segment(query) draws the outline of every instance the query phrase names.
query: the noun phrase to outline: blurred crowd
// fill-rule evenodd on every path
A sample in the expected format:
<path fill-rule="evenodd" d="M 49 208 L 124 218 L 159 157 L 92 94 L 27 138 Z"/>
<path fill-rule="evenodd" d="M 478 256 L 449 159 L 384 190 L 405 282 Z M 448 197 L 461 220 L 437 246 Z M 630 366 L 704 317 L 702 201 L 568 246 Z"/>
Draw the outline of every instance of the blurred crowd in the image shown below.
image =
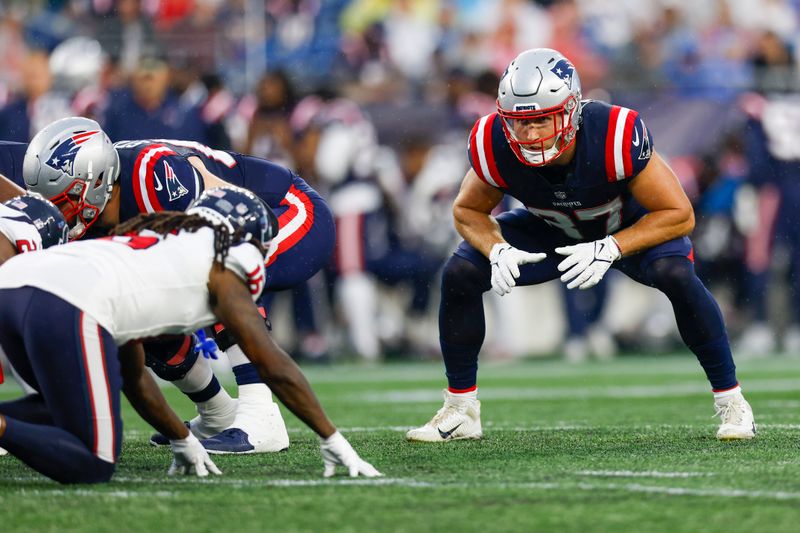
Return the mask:
<path fill-rule="evenodd" d="M 719 293 L 738 350 L 755 354 L 782 350 L 800 354 L 800 226 L 793 218 L 800 215 L 800 100 L 797 96 L 800 0 L 447 0 L 4 0 L 0 5 L 0 139 L 26 142 L 44 125 L 63 116 L 82 115 L 97 119 L 112 139 L 179 138 L 268 158 L 293 169 L 328 198 L 337 220 L 338 239 L 335 257 L 327 271 L 293 293 L 295 354 L 319 359 L 341 351 L 374 360 L 388 353 L 436 355 L 437 272 L 458 240 L 450 220 L 450 206 L 468 165 L 465 151 L 467 134 L 476 119 L 493 111 L 498 80 L 509 61 L 524 49 L 546 45 L 560 50 L 576 64 L 587 96 L 637 108 L 654 134 L 656 148 L 671 162 L 697 209 L 696 260 L 702 277 Z M 623 281 L 613 278 L 594 291 L 564 295 L 563 351 L 572 361 L 613 356 L 619 345 L 636 349 L 647 346 L 648 331 L 663 344 L 663 329 L 645 327 L 658 312 L 613 329 L 605 323 L 607 294 Z"/>

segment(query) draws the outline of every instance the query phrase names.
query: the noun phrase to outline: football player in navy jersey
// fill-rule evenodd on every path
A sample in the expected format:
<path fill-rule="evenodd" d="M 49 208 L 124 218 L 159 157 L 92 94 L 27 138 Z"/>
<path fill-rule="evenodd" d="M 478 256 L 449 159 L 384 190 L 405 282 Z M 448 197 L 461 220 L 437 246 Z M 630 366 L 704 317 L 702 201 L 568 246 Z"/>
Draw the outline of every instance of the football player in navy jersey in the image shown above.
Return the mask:
<path fill-rule="evenodd" d="M 443 408 L 425 425 L 407 432 L 408 440 L 430 442 L 481 438 L 480 403 L 477 399 L 477 361 L 485 333 L 482 293 L 490 289 L 504 296 L 517 285 L 532 285 L 558 278 L 570 289 L 585 289 L 596 285 L 612 265 L 636 281 L 661 290 L 671 300 L 682 339 L 697 357 L 710 382 L 721 423 L 716 435 L 720 440 L 749 439 L 756 433 L 752 410 L 741 393 L 723 319 L 716 302 L 694 272 L 692 246 L 687 236 L 695 226 L 692 207 L 672 170 L 653 149 L 653 141 L 640 116 L 633 110 L 594 101 L 582 101 L 579 76 L 568 59 L 553 49 L 531 49 L 514 58 L 502 77 L 498 89 L 497 112 L 480 118 L 470 132 L 468 152 L 471 164 L 453 208 L 456 228 L 464 239 L 444 268 L 439 320 L 440 338 L 448 383 Z M 507 193 L 526 206 L 493 217 L 489 214 Z"/>
<path fill-rule="evenodd" d="M 71 226 L 70 235 L 72 239 L 105 233 L 108 229 L 139 214 L 171 210 L 182 211 L 205 190 L 220 186 L 235 185 L 252 191 L 274 210 L 278 217 L 280 230 L 266 256 L 266 288 L 259 304 L 267 310 L 275 292 L 303 283 L 328 262 L 335 240 L 335 229 L 331 213 L 325 201 L 297 175 L 285 168 L 262 159 L 227 151 L 215 150 L 193 141 L 165 140 L 121 141 L 113 145 L 97 123 L 86 118 L 74 117 L 54 122 L 38 133 L 31 142 L 25 156 L 23 172 L 27 188 L 40 193 L 62 208 Z M 213 374 L 209 362 L 197 355 L 204 344 L 196 335 L 164 343 L 147 343 L 148 363 L 159 376 L 173 383 L 194 401 L 200 414 L 190 422 L 191 429 L 213 453 L 250 453 L 279 451 L 289 446 L 288 434 L 277 405 L 252 364 L 223 331 L 217 331 L 217 342 L 230 359 L 239 389 L 238 401 L 232 400 Z M 153 444 L 166 444 L 167 440 L 155 435 Z"/>

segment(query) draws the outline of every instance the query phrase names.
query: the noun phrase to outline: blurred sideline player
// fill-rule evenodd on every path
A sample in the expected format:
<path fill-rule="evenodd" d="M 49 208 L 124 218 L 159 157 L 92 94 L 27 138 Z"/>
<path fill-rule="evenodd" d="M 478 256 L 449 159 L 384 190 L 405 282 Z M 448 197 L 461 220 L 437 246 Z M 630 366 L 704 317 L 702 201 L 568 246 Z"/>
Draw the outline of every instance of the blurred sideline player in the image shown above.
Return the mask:
<path fill-rule="evenodd" d="M 123 390 L 137 411 L 154 427 L 170 438 L 175 457 L 169 472 L 220 473 L 200 443 L 170 409 L 145 367 L 141 339 L 166 335 L 182 335 L 221 321 L 238 341 L 286 406 L 319 435 L 326 477 L 334 474 L 337 465 L 347 466 L 350 476 L 381 474 L 359 456 L 328 419 L 299 368 L 272 340 L 254 304 L 265 286 L 264 260 L 271 240 L 277 233 L 277 218 L 254 194 L 235 188 L 206 191 L 186 212 L 166 212 L 139 216 L 115 229 L 115 236 L 56 247 L 36 255 L 24 254 L 7 261 L 0 270 L 0 342 L 20 374 L 42 392 L 42 397 L 0 403 L 0 445 L 34 469 L 62 483 L 92 483 L 108 481 L 113 474 L 122 439 L 119 392 Z"/>
<path fill-rule="evenodd" d="M 68 229 L 66 221 L 60 211 L 50 202 L 35 193 L 27 193 L 0 204 L 0 265 L 20 253 L 39 250 L 56 245 L 66 243 Z M 21 379 L 12 368 L 12 372 L 22 388 L 29 393 L 36 392 Z M 0 385 L 4 382 L 3 368 L 0 364 Z M 0 455 L 5 455 L 6 451 L 0 447 Z M 0 360 L 4 352 L 0 345 Z M 0 175 L 0 182 L 5 181 Z"/>
<path fill-rule="evenodd" d="M 308 279 L 328 261 L 333 248 L 335 231 L 330 211 L 322 198 L 295 173 L 265 160 L 231 152 L 216 150 L 192 141 L 164 140 L 122 141 L 113 146 L 95 121 L 74 117 L 52 123 L 38 133 L 31 142 L 25 156 L 23 172 L 27 187 L 49 198 L 64 211 L 71 228 L 69 237 L 77 239 L 88 233 L 98 234 L 139 214 L 170 210 L 183 211 L 203 190 L 231 184 L 250 190 L 275 210 L 281 228 L 266 256 L 266 287 L 260 303 L 267 310 L 275 291 L 290 288 Z M 190 422 L 191 428 L 209 450 L 220 453 L 249 453 L 279 451 L 289 446 L 288 434 L 278 408 L 255 368 L 223 332 L 218 332 L 217 342 L 230 359 L 239 391 L 238 401 L 232 400 L 213 374 L 208 361 L 198 355 L 198 339 L 194 336 L 163 342 L 152 342 L 145 345 L 149 365 L 162 378 L 172 382 L 195 402 L 200 415 Z M 166 440 L 156 438 L 155 443 L 166 444 Z"/>
<path fill-rule="evenodd" d="M 539 284 L 559 277 L 569 289 L 594 287 L 612 265 L 633 279 L 663 291 L 672 303 L 681 337 L 697 357 L 711 385 L 720 422 L 717 439 L 750 439 L 756 434 L 752 411 L 741 393 L 723 319 L 716 302 L 695 274 L 691 241 L 687 237 L 694 227 L 693 210 L 674 173 L 653 149 L 650 135 L 636 111 L 595 101 L 581 101 L 580 79 L 572 64 L 555 49 L 532 49 L 521 54 L 510 63 L 499 84 L 497 112 L 480 118 L 470 134 L 468 152 L 472 167 L 465 177 L 453 208 L 456 228 L 464 239 L 444 268 L 440 312 L 440 340 L 448 381 L 444 405 L 428 423 L 407 433 L 408 440 L 432 442 L 481 437 L 480 403 L 477 399 L 477 359 L 485 334 L 482 293 L 491 289 L 503 296 L 516 285 Z M 507 193 L 527 206 L 493 217 L 489 214 Z"/>
<path fill-rule="evenodd" d="M 0 141 L 0 203 L 25 193 L 24 184 L 24 180 L 22 176 L 22 168 L 24 155 L 28 145 L 25 143 L 21 143 L 9 141 Z"/>

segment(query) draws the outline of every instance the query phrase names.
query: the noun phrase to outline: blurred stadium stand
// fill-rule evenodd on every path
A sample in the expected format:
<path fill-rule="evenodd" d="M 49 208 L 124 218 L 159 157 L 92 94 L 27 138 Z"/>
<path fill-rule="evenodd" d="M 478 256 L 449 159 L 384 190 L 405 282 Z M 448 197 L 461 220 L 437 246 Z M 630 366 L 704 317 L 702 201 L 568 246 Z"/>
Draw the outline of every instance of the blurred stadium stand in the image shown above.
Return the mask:
<path fill-rule="evenodd" d="M 740 352 L 757 354 L 777 348 L 800 354 L 800 318 L 784 310 L 800 309 L 794 258 L 800 247 L 792 222 L 800 187 L 800 151 L 789 149 L 799 141 L 800 118 L 798 54 L 800 0 L 722 0 L 699 2 L 660 0 L 4 0 L 0 5 L 0 139 L 29 139 L 43 124 L 71 113 L 96 117 L 116 140 L 129 136 L 181 137 L 270 158 L 294 168 L 326 195 L 338 187 L 325 176 L 337 165 L 377 186 L 390 212 L 394 243 L 441 260 L 456 241 L 454 232 L 437 233 L 431 243 L 419 222 L 424 213 L 445 213 L 464 171 L 466 133 L 476 118 L 493 110 L 497 79 L 511 58 L 525 48 L 551 45 L 572 59 L 581 75 L 586 96 L 637 108 L 653 133 L 657 150 L 669 159 L 697 208 L 698 267 L 719 297 Z M 496 333 L 486 346 L 487 355 L 513 355 L 558 352 L 566 336 L 562 294 L 555 285 L 515 292 L 490 310 Z M 655 292 L 630 285 L 620 276 L 608 280 L 612 287 L 600 322 L 625 348 L 670 349 L 675 335 L 669 310 Z M 435 294 L 431 291 L 428 326 L 400 326 L 405 313 L 387 310 L 379 341 L 402 352 L 435 353 Z M 361 161 L 317 157 L 325 132 L 340 124 L 373 132 Z M 287 345 L 309 356 L 352 349 L 336 325 L 327 332 L 283 333 Z M 329 324 L 346 324 L 331 287 L 330 298 L 314 298 L 317 313 Z M 391 294 L 387 308 L 408 295 L 373 272 L 379 295 Z M 554 312 L 526 320 L 532 304 Z M 447 216 L 426 221 L 447 229 Z M 335 286 L 332 280 L 314 281 L 322 289 Z M 411 150 L 422 141 L 430 151 Z M 461 152 L 461 159 L 441 155 Z"/>

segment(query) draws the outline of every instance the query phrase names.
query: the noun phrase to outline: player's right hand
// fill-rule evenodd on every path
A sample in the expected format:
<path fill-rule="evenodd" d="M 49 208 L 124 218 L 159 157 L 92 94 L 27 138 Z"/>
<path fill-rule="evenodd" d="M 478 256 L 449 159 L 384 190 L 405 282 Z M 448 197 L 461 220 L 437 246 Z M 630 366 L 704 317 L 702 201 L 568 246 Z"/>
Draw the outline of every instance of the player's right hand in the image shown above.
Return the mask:
<path fill-rule="evenodd" d="M 383 475 L 369 463 L 360 458 L 350 444 L 341 433 L 337 431 L 326 439 L 321 439 L 320 446 L 323 458 L 324 468 L 323 477 L 329 477 L 333 476 L 338 465 L 345 466 L 348 470 L 350 477 L 356 477 L 360 475 L 367 477 L 378 477 Z"/>
<path fill-rule="evenodd" d="M 171 449 L 174 455 L 173 461 L 168 471 L 168 475 L 174 475 L 179 473 L 186 474 L 190 474 L 194 473 L 200 477 L 204 477 L 208 476 L 209 472 L 219 475 L 222 473 L 210 458 L 208 453 L 197 438 L 193 434 L 189 433 L 187 437 L 183 439 L 170 440 Z"/>
<path fill-rule="evenodd" d="M 498 295 L 502 296 L 510 292 L 512 288 L 516 285 L 516 280 L 520 275 L 519 265 L 537 263 L 545 259 L 547 254 L 526 252 L 515 248 L 505 241 L 494 245 L 491 250 L 489 258 L 492 270 L 491 277 L 491 282 L 492 288 Z"/>

